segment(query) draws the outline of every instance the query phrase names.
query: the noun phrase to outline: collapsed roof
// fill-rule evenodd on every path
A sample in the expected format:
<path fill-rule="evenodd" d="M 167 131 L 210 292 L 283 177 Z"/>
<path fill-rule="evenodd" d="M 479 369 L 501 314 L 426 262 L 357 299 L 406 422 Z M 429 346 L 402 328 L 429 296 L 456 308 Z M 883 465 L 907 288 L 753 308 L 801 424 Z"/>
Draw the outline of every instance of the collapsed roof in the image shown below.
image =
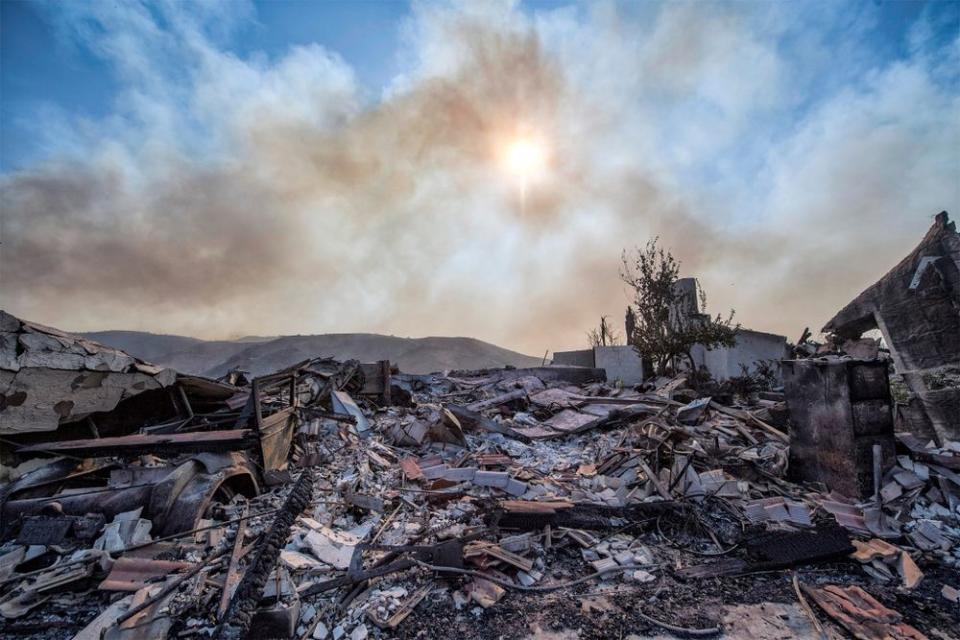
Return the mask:
<path fill-rule="evenodd" d="M 0 310 L 0 434 L 5 435 L 56 430 L 60 425 L 82 420 L 95 413 L 111 411 L 122 401 L 148 391 L 162 389 L 174 384 L 178 376 L 174 370 L 155 366 L 119 350 L 59 330 L 23 320 Z"/>

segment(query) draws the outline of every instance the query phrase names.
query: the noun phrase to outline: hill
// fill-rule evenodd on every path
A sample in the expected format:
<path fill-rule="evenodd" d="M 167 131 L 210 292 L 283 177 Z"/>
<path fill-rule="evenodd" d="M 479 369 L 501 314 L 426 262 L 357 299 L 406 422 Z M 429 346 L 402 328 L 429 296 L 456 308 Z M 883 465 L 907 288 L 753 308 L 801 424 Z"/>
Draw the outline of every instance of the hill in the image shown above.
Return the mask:
<path fill-rule="evenodd" d="M 510 365 L 518 367 L 540 365 L 541 359 L 528 356 L 473 338 L 447 337 L 405 338 L 375 334 L 332 334 L 285 336 L 274 338 L 243 338 L 238 340 L 208 341 L 183 336 L 154 334 L 134 331 L 102 331 L 81 334 L 101 343 L 115 347 L 142 359 L 185 372 L 216 377 L 235 367 L 249 371 L 254 375 L 261 375 L 311 357 L 329 356 L 341 359 L 353 358 L 365 362 L 387 359 L 399 366 L 402 371 L 412 373 L 426 373 L 450 369 L 474 369 Z"/>

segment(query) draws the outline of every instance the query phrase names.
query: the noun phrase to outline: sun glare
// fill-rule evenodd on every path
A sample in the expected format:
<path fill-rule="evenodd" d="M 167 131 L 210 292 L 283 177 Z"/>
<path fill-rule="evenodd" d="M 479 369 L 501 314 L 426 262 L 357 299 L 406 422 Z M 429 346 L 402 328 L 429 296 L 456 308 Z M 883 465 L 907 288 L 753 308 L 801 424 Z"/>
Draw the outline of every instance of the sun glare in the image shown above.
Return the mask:
<path fill-rule="evenodd" d="M 525 182 L 542 174 L 546 166 L 546 150 L 540 142 L 530 138 L 518 138 L 509 143 L 504 154 L 504 163 L 507 171 Z"/>

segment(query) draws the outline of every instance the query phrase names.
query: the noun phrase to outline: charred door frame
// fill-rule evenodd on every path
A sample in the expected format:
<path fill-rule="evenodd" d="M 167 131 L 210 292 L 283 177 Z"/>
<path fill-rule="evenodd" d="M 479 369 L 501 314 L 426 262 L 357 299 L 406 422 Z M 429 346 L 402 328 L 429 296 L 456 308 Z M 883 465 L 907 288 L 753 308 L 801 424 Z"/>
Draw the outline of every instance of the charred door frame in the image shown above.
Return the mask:
<path fill-rule="evenodd" d="M 287 465 L 289 452 L 297 423 L 296 410 L 299 405 L 297 390 L 299 372 L 295 370 L 256 378 L 252 381 L 251 396 L 253 425 L 258 437 L 264 473 L 284 470 Z M 282 386 L 286 384 L 290 397 L 288 406 L 266 416 L 263 415 L 262 395 L 268 390 L 279 389 L 282 397 Z"/>

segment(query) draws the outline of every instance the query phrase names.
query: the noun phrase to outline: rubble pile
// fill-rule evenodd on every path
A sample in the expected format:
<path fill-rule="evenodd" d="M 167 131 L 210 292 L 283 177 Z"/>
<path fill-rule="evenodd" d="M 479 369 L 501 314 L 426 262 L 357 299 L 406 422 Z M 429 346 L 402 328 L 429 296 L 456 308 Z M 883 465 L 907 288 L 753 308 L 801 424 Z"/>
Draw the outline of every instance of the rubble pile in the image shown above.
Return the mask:
<path fill-rule="evenodd" d="M 939 639 L 960 637 L 960 366 L 960 237 L 943 212 L 916 250 L 827 324 L 828 344 L 813 343 L 807 330 L 785 360 L 738 363 L 744 374 L 719 383 L 701 368 L 626 385 L 608 371 L 644 372 L 640 357 L 614 358 L 605 351 L 568 352 L 588 364 L 405 375 L 386 362 L 364 363 L 317 357 L 256 379 L 236 370 L 216 381 L 157 367 L 109 347 L 0 312 L 0 571 L 0 636 L 90 640 L 249 638 L 360 640 L 368 638 L 566 638 L 659 637 Z M 754 335 L 754 348 L 724 352 L 723 370 L 765 342 L 786 353 L 782 343 Z"/>
<path fill-rule="evenodd" d="M 605 382 L 602 371 L 572 366 L 416 375 L 391 372 L 387 364 L 363 365 L 320 358 L 251 382 L 231 375 L 235 391 L 224 407 L 171 432 L 155 453 L 145 453 L 131 435 L 18 446 L 14 456 L 45 461 L 3 488 L 5 541 L 0 549 L 0 635 L 60 638 L 235 638 L 515 637 L 553 632 L 606 638 L 620 630 L 688 636 L 781 637 L 784 632 L 879 638 L 955 637 L 960 559 L 960 443 L 934 444 L 900 433 L 895 464 L 878 477 L 878 496 L 843 496 L 817 483 L 796 484 L 788 479 L 790 436 L 772 423 L 784 412 L 783 393 L 768 392 L 752 406 L 722 404 L 691 389 L 683 376 L 632 388 Z M 250 469 L 251 491 L 218 489 L 191 518 L 156 506 L 165 485 L 188 484 L 239 465 Z M 175 437 L 193 436 L 192 446 L 182 449 Z M 289 445 L 263 447 L 263 437 Z M 757 609 L 770 606 L 775 623 Z"/>

